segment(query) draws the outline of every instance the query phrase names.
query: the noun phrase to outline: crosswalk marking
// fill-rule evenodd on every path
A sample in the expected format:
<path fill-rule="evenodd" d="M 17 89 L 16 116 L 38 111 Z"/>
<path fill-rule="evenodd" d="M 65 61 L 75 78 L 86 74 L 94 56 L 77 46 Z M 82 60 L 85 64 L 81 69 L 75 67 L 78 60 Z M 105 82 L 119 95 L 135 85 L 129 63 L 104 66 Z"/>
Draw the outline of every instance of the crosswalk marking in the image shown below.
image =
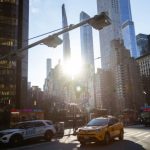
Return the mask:
<path fill-rule="evenodd" d="M 125 135 L 132 136 L 132 135 L 136 135 L 142 132 L 131 132 L 129 133 L 125 133 Z"/>
<path fill-rule="evenodd" d="M 130 136 L 139 137 L 141 136 L 142 138 L 146 138 L 150 137 L 150 132 L 125 132 L 125 134 L 124 135 L 128 137 Z"/>
<path fill-rule="evenodd" d="M 144 136 L 147 138 L 150 137 L 150 134 L 149 132 L 149 135 Z"/>
<path fill-rule="evenodd" d="M 149 134 L 149 132 L 146 132 L 136 135 L 136 137 L 142 136 L 146 134 Z"/>

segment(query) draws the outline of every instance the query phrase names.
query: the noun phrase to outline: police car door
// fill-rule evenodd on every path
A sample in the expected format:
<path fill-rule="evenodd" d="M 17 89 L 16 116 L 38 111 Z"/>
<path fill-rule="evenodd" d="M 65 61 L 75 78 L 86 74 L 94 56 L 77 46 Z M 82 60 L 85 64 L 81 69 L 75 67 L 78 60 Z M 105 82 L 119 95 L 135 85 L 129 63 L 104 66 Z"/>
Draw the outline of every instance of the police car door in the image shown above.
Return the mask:
<path fill-rule="evenodd" d="M 36 131 L 36 136 L 43 136 L 44 134 L 45 128 L 45 124 L 41 121 L 35 121 L 34 124 Z"/>
<path fill-rule="evenodd" d="M 36 131 L 33 123 L 31 122 L 27 122 L 25 125 L 25 129 L 24 138 L 27 139 L 34 137 L 35 137 L 36 133 Z"/>

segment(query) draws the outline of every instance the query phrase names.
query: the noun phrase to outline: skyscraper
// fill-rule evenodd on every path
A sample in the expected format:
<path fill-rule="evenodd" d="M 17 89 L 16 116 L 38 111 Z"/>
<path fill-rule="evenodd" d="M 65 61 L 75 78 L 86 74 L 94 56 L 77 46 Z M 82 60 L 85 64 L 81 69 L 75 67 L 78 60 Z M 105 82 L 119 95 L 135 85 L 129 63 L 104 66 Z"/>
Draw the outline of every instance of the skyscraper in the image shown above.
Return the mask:
<path fill-rule="evenodd" d="M 108 109 L 110 109 L 112 113 L 118 111 L 118 113 L 122 110 L 126 108 L 137 109 L 142 105 L 141 98 L 142 100 L 142 88 L 140 88 L 140 84 L 136 85 L 138 84 L 140 80 L 138 74 L 138 70 L 136 64 L 133 59 L 130 58 L 130 55 L 133 56 L 132 51 L 136 53 L 135 49 L 132 49 L 132 43 L 135 47 L 135 40 L 134 42 L 135 37 L 132 19 L 131 14 L 130 4 L 128 0 L 125 1 L 121 0 L 97 0 L 97 5 L 98 13 L 104 12 L 108 12 L 108 14 L 111 20 L 111 25 L 110 25 L 99 31 L 100 39 L 100 47 L 101 53 L 102 69 L 109 72 L 109 77 L 105 76 L 105 78 L 103 78 L 103 83 L 106 83 L 111 79 L 109 87 L 103 87 L 102 94 L 102 101 L 108 103 L 109 101 Z M 124 95 L 125 87 L 127 91 L 127 94 Z M 130 50 L 130 54 L 128 50 L 128 48 Z M 132 88 L 132 90 L 130 89 L 128 88 Z M 129 85 L 126 84 L 129 83 Z M 120 105 L 117 104 L 122 104 Z"/>
<path fill-rule="evenodd" d="M 84 64 L 85 63 L 91 64 L 94 68 L 94 59 L 93 44 L 93 40 L 92 27 L 87 24 L 84 25 L 80 27 L 80 31 L 81 47 L 81 56 L 83 60 Z M 90 18 L 90 16 L 84 12 L 81 12 L 80 15 L 80 21 L 86 20 Z"/>
<path fill-rule="evenodd" d="M 131 8 L 130 4 L 130 0 L 119 0 L 120 11 L 121 21 L 121 25 L 123 38 L 125 47 L 130 50 L 130 54 L 132 58 L 133 56 L 134 58 L 138 57 L 137 47 L 136 42 L 135 31 L 134 26 L 134 22 L 132 20 Z"/>
<path fill-rule="evenodd" d="M 27 45 L 28 34 L 29 12 L 29 1 L 27 0 L 1 0 L 0 3 L 0 52 L 0 56 L 4 56 L 9 54 L 8 53 L 12 52 Z M 28 51 L 24 51 L 16 56 L 11 56 L 1 59 L 0 60 L 0 108 L 2 109 L 6 107 L 7 105 L 18 108 L 22 107 L 26 107 L 25 106 L 24 100 L 25 102 L 27 95 L 27 87 L 28 55 Z"/>
<path fill-rule="evenodd" d="M 50 71 L 51 71 L 52 67 L 51 59 L 50 58 L 46 60 L 46 65 L 47 63 L 46 68 L 46 73 L 47 77 L 46 75 L 47 78 Z"/>
<path fill-rule="evenodd" d="M 111 19 L 112 20 L 111 25 L 100 31 L 100 44 L 102 59 L 102 68 L 109 68 L 110 65 L 111 67 L 111 63 L 110 55 L 109 55 L 111 50 L 110 43 L 111 40 L 116 39 L 123 39 L 125 47 L 130 50 L 130 54 L 132 57 L 136 57 L 138 56 L 137 52 L 137 48 L 135 35 L 134 24 L 132 20 L 131 9 L 130 4 L 130 0 L 122 1 L 124 0 L 106 0 L 108 1 L 102 0 L 97 0 L 97 5 L 98 13 L 100 13 L 104 11 L 108 12 L 109 16 Z"/>
<path fill-rule="evenodd" d="M 123 23 L 127 21 L 128 20 L 132 21 L 130 20 L 132 20 L 131 8 L 130 4 L 130 0 L 125 0 L 127 1 L 121 0 L 119 0 L 120 12 L 121 19 L 121 23 Z"/>
<path fill-rule="evenodd" d="M 95 103 L 96 101 L 94 95 L 94 78 L 93 80 L 94 74 L 94 59 L 93 44 L 93 40 L 92 27 L 87 24 L 86 24 L 80 27 L 81 50 L 81 54 L 82 60 L 85 66 L 84 66 L 83 70 L 85 70 L 86 74 L 82 80 L 83 82 L 83 86 L 86 87 L 87 90 L 85 94 L 86 95 L 85 100 L 88 101 L 89 106 L 91 109 L 95 107 L 96 103 Z M 80 14 L 80 22 L 81 22 L 90 18 L 90 16 L 86 13 L 82 11 Z"/>
<path fill-rule="evenodd" d="M 97 5 L 98 13 L 104 12 L 108 12 L 108 14 L 111 20 L 111 25 L 108 26 L 99 31 L 100 41 L 101 59 L 101 64 L 102 68 L 106 70 L 109 69 L 113 65 L 113 61 L 111 56 L 112 50 L 111 45 L 111 41 L 115 39 L 120 39 L 122 38 L 121 33 L 120 13 L 119 10 L 119 4 L 118 0 L 97 0 Z"/>
<path fill-rule="evenodd" d="M 67 32 L 65 33 L 63 33 L 63 58 L 65 62 L 67 60 L 70 59 L 71 52 L 70 48 L 70 44 L 69 33 Z M 65 5 L 63 3 L 62 8 L 62 24 L 63 28 L 64 28 L 68 26 L 67 18 L 65 9 Z"/>

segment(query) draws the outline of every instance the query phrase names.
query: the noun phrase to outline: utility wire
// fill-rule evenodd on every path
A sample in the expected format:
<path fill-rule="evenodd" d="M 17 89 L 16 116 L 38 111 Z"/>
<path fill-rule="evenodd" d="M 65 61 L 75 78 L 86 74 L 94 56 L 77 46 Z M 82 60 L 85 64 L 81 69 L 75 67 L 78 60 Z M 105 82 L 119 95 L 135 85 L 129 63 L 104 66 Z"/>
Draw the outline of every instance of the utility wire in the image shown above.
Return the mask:
<path fill-rule="evenodd" d="M 54 32 L 68 28 L 70 26 L 65 26 L 65 27 L 54 30 L 46 33 L 42 34 L 39 35 L 28 39 L 23 41 L 23 42 L 27 41 L 40 37 Z M 16 49 L 15 51 L 13 51 L 9 53 L 6 55 L 0 57 L 0 61 L 1 60 L 4 58 L 6 58 L 12 55 L 16 55 L 17 51 Z"/>
<path fill-rule="evenodd" d="M 45 35 L 58 31 L 69 27 L 67 26 L 65 26 L 65 27 L 54 30 L 43 34 L 41 34 L 37 36 L 30 38 L 24 41 L 26 41 L 31 40 Z"/>
<path fill-rule="evenodd" d="M 23 41 L 23 42 L 31 40 L 45 35 L 52 33 L 57 31 L 66 29 L 70 27 L 71 26 L 73 26 L 73 24 L 68 25 L 70 26 L 65 26 L 65 27 L 54 30 L 46 33 L 42 34 L 39 35 L 28 39 Z M 13 51 L 9 53 L 6 55 L 0 57 L 0 61 L 1 60 L 5 58 L 10 57 L 12 55 L 17 55 L 17 53 L 21 52 L 20 51 L 16 52 L 18 51 L 17 50 Z M 87 24 L 85 25 L 83 26 L 90 26 Z"/>
<path fill-rule="evenodd" d="M 75 26 L 72 24 L 68 25 L 70 26 L 65 26 L 65 27 L 54 30 L 40 35 L 33 37 L 23 41 L 23 42 L 31 40 L 45 35 L 55 32 L 61 30 L 64 30 L 72 26 Z M 14 51 L 13 51 L 9 53 L 6 55 L 0 57 L 0 61 L 1 60 L 5 58 L 10 57 L 12 55 L 17 55 L 17 53 L 21 52 L 17 50 L 16 50 Z M 90 26 L 87 24 L 83 25 L 86 26 Z M 62 31 L 60 31 L 60 32 L 61 32 Z"/>

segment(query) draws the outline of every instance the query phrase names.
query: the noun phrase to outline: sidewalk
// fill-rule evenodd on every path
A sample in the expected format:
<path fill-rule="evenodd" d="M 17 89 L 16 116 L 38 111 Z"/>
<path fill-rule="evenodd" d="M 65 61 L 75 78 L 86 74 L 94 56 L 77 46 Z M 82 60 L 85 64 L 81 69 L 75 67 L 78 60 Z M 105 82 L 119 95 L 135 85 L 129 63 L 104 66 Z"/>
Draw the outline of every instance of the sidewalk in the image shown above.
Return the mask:
<path fill-rule="evenodd" d="M 66 136 L 75 135 L 73 129 L 74 128 L 68 128 L 70 129 L 65 129 L 64 132 L 64 136 Z"/>

